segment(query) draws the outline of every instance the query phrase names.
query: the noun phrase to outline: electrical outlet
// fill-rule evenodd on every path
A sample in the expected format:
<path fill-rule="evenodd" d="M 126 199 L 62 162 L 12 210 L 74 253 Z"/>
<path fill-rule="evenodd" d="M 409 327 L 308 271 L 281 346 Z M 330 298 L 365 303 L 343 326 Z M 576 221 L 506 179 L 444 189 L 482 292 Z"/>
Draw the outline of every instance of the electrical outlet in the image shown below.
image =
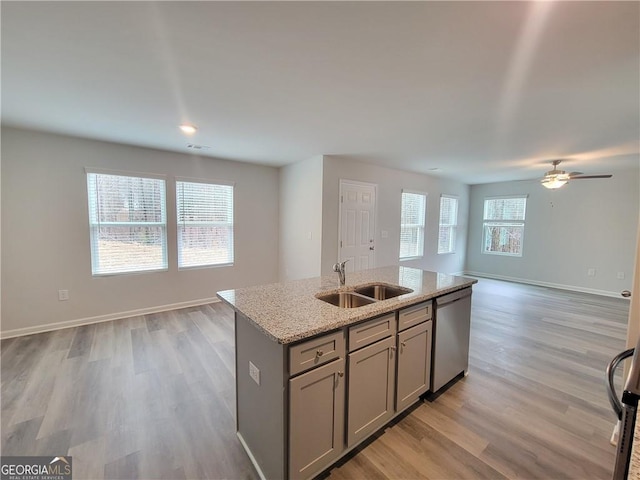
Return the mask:
<path fill-rule="evenodd" d="M 260 385 L 260 371 L 250 360 L 249 362 L 249 373 L 250 377 L 254 380 L 257 385 Z"/>
<path fill-rule="evenodd" d="M 587 271 L 587 275 L 592 277 L 596 275 L 596 269 L 594 268 L 589 268 Z"/>
<path fill-rule="evenodd" d="M 623 272 L 617 272 L 617 279 L 621 279 L 621 280 L 625 278 L 625 273 Z"/>
<path fill-rule="evenodd" d="M 65 301 L 69 300 L 69 290 L 66 289 L 62 289 L 58 291 L 59 302 L 60 301 Z"/>
<path fill-rule="evenodd" d="M 308 240 L 312 240 L 313 238 L 312 230 L 311 232 L 310 230 L 307 234 L 307 238 Z"/>
<path fill-rule="evenodd" d="M 384 238 L 388 238 L 388 231 L 386 230 L 382 230 L 381 233 L 381 237 Z"/>

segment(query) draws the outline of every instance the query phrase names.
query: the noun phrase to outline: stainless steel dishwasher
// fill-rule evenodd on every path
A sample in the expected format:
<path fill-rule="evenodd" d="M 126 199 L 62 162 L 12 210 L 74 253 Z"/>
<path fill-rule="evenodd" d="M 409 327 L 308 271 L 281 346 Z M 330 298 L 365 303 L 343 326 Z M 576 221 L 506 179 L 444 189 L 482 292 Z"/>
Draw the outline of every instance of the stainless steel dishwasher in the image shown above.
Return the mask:
<path fill-rule="evenodd" d="M 462 372 L 467 373 L 468 365 L 471 300 L 472 288 L 467 288 L 436 298 L 434 329 L 433 356 L 431 382 L 431 392 L 436 392 Z"/>

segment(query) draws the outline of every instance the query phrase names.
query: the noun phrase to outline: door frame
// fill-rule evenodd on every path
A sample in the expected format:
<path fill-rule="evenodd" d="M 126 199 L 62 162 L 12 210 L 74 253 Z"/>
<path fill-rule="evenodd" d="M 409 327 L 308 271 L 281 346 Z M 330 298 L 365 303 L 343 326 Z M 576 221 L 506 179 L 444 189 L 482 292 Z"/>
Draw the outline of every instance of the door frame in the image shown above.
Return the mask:
<path fill-rule="evenodd" d="M 342 204 L 343 188 L 345 184 L 357 185 L 360 186 L 373 187 L 375 197 L 375 201 L 373 217 L 374 225 L 374 247 L 377 247 L 378 208 L 378 185 L 373 183 L 363 182 L 362 181 L 345 179 L 341 178 L 339 182 L 338 209 L 338 227 L 337 250 L 338 253 L 336 261 L 341 262 L 341 254 L 342 246 L 341 248 L 342 225 Z M 374 248 L 373 255 L 373 269 L 376 266 L 377 252 Z"/>
<path fill-rule="evenodd" d="M 639 217 L 638 229 L 636 239 L 636 248 L 633 279 L 632 284 L 629 313 L 627 329 L 627 335 L 626 348 L 635 348 L 640 334 L 640 305 L 640 219 Z M 630 362 L 625 362 L 624 367 L 623 377 L 626 381 L 630 368 Z"/>

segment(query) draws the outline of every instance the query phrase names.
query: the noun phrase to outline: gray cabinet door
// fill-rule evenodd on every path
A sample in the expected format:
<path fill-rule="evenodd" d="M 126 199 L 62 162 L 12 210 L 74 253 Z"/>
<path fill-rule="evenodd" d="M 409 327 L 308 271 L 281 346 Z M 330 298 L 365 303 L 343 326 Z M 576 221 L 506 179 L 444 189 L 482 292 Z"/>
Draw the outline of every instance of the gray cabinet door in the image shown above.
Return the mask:
<path fill-rule="evenodd" d="M 385 424 L 394 415 L 395 357 L 395 336 L 392 336 L 349 354 L 348 358 L 349 374 L 348 399 L 347 445 L 351 447 Z"/>
<path fill-rule="evenodd" d="M 310 478 L 331 464 L 342 452 L 344 448 L 345 364 L 344 359 L 339 359 L 312 370 L 290 380 L 289 431 L 289 478 L 294 479 Z"/>
<path fill-rule="evenodd" d="M 398 334 L 398 365 L 396 399 L 396 410 L 400 411 L 412 404 L 424 393 L 428 390 L 430 383 L 431 349 L 432 335 L 432 322 L 428 321 L 406 330 Z"/>

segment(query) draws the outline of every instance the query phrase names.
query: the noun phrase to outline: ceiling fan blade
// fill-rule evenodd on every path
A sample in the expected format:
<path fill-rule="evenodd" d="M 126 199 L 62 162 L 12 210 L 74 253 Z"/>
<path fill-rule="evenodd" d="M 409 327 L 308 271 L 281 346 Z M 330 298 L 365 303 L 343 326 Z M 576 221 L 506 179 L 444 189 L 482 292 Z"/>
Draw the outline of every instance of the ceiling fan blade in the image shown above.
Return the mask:
<path fill-rule="evenodd" d="M 610 174 L 605 174 L 607 175 L 586 175 L 582 176 L 570 177 L 570 180 L 583 179 L 589 179 L 606 178 L 610 178 L 614 175 Z"/>
<path fill-rule="evenodd" d="M 583 172 L 570 172 L 569 175 L 570 177 L 583 175 Z"/>

